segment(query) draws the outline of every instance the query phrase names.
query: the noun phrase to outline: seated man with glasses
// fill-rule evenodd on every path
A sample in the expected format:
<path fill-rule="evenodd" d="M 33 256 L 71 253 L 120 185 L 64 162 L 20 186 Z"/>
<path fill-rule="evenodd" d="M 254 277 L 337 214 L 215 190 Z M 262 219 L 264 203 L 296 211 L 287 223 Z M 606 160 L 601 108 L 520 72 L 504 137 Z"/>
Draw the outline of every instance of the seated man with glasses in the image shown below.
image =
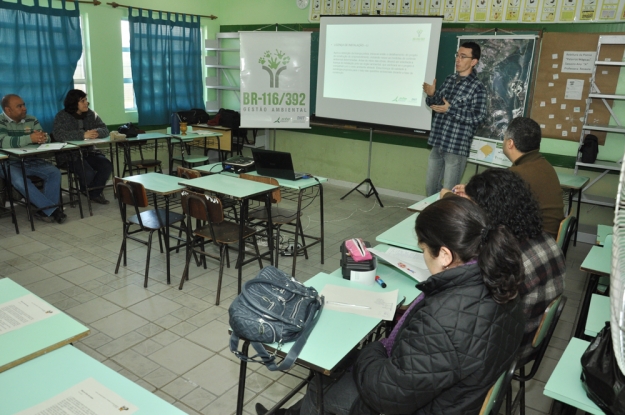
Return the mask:
<path fill-rule="evenodd" d="M 36 157 L 28 157 L 24 162 L 28 195 L 31 203 L 38 208 L 46 208 L 37 212 L 34 216 L 41 221 L 63 223 L 67 218 L 60 207 L 54 207 L 59 203 L 61 180 L 61 173 L 56 167 L 47 161 Z M 27 114 L 27 108 L 22 98 L 14 94 L 8 94 L 2 98 L 1 103 L 3 112 L 0 116 L 0 148 L 19 148 L 28 146 L 32 144 L 42 144 L 49 141 L 49 136 L 44 131 L 36 118 Z M 26 194 L 22 169 L 20 163 L 11 161 L 9 165 L 10 169 L 12 186 L 22 195 Z M 43 180 L 43 191 L 39 190 L 27 176 L 36 176 Z M 2 170 L 0 170 L 0 176 L 4 176 Z"/>
<path fill-rule="evenodd" d="M 474 42 L 466 42 L 461 44 L 456 54 L 455 67 L 455 73 L 448 76 L 440 87 L 436 88 L 436 78 L 431 85 L 424 82 L 423 89 L 427 96 L 426 102 L 433 111 L 432 126 L 428 142 L 432 147 L 429 159 L 426 181 L 426 189 L 427 197 L 439 192 L 443 187 L 449 189 L 460 183 L 467 161 L 471 145 L 476 129 L 484 120 L 486 116 L 487 105 L 486 88 L 478 79 L 474 68 L 480 59 L 481 51 L 480 46 Z"/>

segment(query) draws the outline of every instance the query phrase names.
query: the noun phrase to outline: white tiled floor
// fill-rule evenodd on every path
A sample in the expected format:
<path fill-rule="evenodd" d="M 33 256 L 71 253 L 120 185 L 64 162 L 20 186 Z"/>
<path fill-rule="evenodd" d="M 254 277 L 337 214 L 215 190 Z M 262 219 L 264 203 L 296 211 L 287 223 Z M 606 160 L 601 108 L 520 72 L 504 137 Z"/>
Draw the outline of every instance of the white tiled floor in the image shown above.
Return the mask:
<path fill-rule="evenodd" d="M 184 265 L 184 253 L 172 254 L 172 285 L 166 285 L 164 255 L 159 253 L 157 242 L 152 252 L 148 288 L 142 288 L 146 251 L 144 246 L 129 241 L 128 264 L 116 275 L 114 271 L 121 242 L 121 224 L 118 206 L 108 189 L 105 196 L 113 202 L 108 206 L 94 205 L 94 216 L 80 220 L 78 209 L 65 206 L 69 220 L 63 225 L 36 222 L 36 232 L 30 232 L 24 208 L 17 208 L 21 234 L 16 235 L 9 217 L 0 220 L 0 277 L 9 277 L 90 327 L 92 333 L 74 346 L 190 414 L 228 415 L 234 413 L 239 370 L 238 360 L 228 350 L 228 307 L 236 294 L 236 269 L 225 269 L 221 304 L 215 307 L 217 264 L 208 260 L 208 271 L 192 266 L 190 279 L 180 292 L 177 287 Z M 326 229 L 325 264 L 320 264 L 319 247 L 310 249 L 310 259 L 298 258 L 296 277 L 304 281 L 322 271 L 330 272 L 339 267 L 339 245 L 345 239 L 356 236 L 375 243 L 375 236 L 410 215 L 406 208 L 414 202 L 382 195 L 384 207 L 355 193 L 342 202 L 338 199 L 350 189 L 326 185 L 324 189 Z M 579 244 L 570 248 L 567 263 L 567 290 L 568 302 L 548 352 L 534 381 L 529 383 L 527 394 L 528 415 L 548 413 L 552 401 L 541 394 L 544 384 L 571 336 L 586 276 L 578 267 L 591 246 Z M 260 402 L 270 406 L 281 398 L 298 380 L 290 374 L 273 373 L 253 363 L 248 371 L 245 412 L 254 415 L 254 403 Z M 313 233 L 319 230 L 318 204 L 316 200 L 305 212 L 304 227 Z M 256 262 L 243 269 L 244 281 L 252 278 L 259 270 Z M 281 258 L 280 267 L 290 273 L 291 258 Z M 293 372 L 300 376 L 306 372 L 296 367 Z"/>

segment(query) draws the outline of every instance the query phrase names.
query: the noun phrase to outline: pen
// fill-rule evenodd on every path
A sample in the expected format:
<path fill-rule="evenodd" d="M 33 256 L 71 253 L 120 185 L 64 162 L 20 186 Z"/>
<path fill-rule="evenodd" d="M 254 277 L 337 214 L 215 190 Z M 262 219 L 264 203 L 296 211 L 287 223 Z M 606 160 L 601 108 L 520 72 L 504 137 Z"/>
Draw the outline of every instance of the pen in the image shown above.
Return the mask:
<path fill-rule="evenodd" d="M 382 288 L 386 288 L 387 286 L 387 285 L 378 275 L 377 277 L 376 275 L 375 280 Z"/>
<path fill-rule="evenodd" d="M 330 301 L 326 301 L 326 304 L 330 304 L 342 306 L 353 307 L 357 308 L 370 309 L 370 307 L 366 306 L 358 305 L 354 304 L 350 304 L 338 302 Z"/>

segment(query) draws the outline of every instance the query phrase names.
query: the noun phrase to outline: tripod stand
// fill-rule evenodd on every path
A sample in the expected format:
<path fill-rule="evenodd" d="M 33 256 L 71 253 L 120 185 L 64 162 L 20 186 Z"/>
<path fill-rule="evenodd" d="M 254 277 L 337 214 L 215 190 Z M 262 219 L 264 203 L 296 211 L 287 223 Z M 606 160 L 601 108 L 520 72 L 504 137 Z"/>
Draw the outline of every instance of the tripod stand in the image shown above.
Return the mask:
<path fill-rule="evenodd" d="M 348 195 L 355 191 L 356 191 L 362 195 L 366 198 L 369 198 L 371 195 L 375 195 L 376 198 L 381 207 L 384 207 L 381 201 L 378 193 L 370 178 L 371 162 L 372 152 L 373 132 L 373 128 L 370 128 L 369 151 L 368 164 L 368 168 L 367 177 L 359 184 L 342 197 L 339 199 L 341 200 L 345 199 Z M 364 193 L 358 189 L 365 183 L 367 183 L 369 187 L 368 192 Z"/>

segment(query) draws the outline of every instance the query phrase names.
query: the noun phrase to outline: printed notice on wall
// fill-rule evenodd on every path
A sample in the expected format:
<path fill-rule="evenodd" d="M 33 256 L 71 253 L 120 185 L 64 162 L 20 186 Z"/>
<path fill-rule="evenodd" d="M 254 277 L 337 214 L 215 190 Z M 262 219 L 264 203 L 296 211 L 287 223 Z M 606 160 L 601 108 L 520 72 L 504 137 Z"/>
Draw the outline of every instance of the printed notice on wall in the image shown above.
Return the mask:
<path fill-rule="evenodd" d="M 132 415 L 140 409 L 98 382 L 94 378 L 89 378 L 54 397 L 29 409 L 20 412 L 15 415 L 111 415 L 115 414 Z"/>
<path fill-rule="evenodd" d="M 592 73 L 595 60 L 596 52 L 584 51 L 565 51 L 563 55 L 563 59 L 561 72 L 566 73 Z"/>
<path fill-rule="evenodd" d="M 0 335 L 13 331 L 53 316 L 59 314 L 60 311 L 33 294 L 29 294 L 22 297 L 0 304 Z"/>
<path fill-rule="evenodd" d="M 565 99 L 570 100 L 582 100 L 582 95 L 584 84 L 584 80 L 576 79 L 568 79 L 566 85 L 565 95 Z"/>

